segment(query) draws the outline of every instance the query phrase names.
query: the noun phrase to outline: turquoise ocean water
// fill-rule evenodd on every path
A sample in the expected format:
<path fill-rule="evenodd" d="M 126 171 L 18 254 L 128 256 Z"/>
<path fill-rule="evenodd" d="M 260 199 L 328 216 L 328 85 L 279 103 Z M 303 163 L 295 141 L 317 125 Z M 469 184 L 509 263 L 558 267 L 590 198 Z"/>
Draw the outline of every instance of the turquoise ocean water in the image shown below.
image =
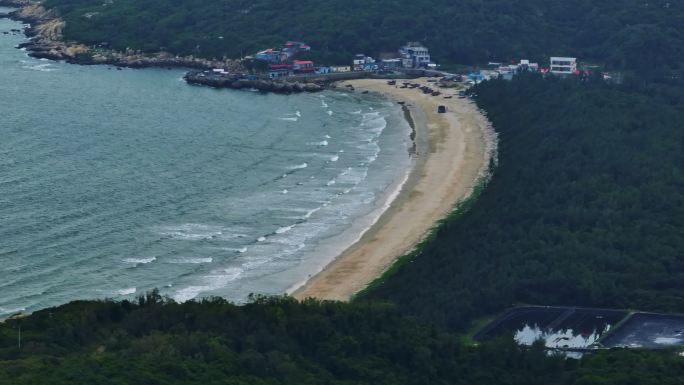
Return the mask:
<path fill-rule="evenodd" d="M 0 316 L 21 310 L 30 311 L 82 298 L 131 298 L 155 287 L 178 301 L 215 294 L 240 302 L 250 293 L 281 294 L 316 272 L 353 241 L 374 219 L 389 195 L 404 178 L 410 165 L 408 129 L 397 106 L 373 96 L 331 91 L 287 96 L 189 86 L 182 81 L 182 70 L 145 69 L 120 71 L 107 66 L 79 66 L 30 58 L 15 46 L 25 39 L 21 34 L 3 34 L 22 24 L 0 19 Z"/>

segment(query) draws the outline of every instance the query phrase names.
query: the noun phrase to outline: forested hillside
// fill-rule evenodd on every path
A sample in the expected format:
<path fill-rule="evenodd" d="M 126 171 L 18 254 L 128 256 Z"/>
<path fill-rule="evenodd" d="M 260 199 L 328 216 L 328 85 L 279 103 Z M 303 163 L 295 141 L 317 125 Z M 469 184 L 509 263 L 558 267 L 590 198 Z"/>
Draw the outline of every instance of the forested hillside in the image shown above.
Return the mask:
<path fill-rule="evenodd" d="M 439 62 L 469 64 L 525 58 L 544 60 L 553 55 L 574 56 L 607 64 L 611 68 L 637 68 L 653 75 L 654 68 L 674 64 L 661 62 L 659 52 L 670 51 L 676 63 L 682 63 L 684 55 L 684 3 L 670 0 L 549 1 L 545 0 L 427 0 L 323 1 L 303 0 L 292 2 L 265 0 L 46 0 L 45 5 L 57 9 L 66 21 L 65 37 L 91 44 L 107 43 L 117 49 L 131 48 L 152 51 L 163 49 L 180 54 L 191 54 L 209 57 L 239 57 L 290 39 L 300 39 L 310 43 L 318 57 L 333 64 L 349 63 L 353 54 L 360 52 L 373 55 L 383 52 L 396 52 L 397 48 L 408 40 L 424 41 Z"/>
<path fill-rule="evenodd" d="M 400 317 L 395 310 L 386 305 L 307 302 L 300 303 L 290 299 L 259 300 L 246 306 L 235 306 L 218 299 L 180 304 L 165 302 L 154 293 L 135 302 L 78 302 L 37 312 L 27 318 L 0 324 L 0 385 L 53 385 L 176 384 L 287 385 L 326 384 L 355 385 L 440 384 L 487 385 L 610 384 L 672 385 L 681 383 L 684 361 L 674 351 L 648 352 L 619 352 L 595 354 L 580 362 L 550 357 L 538 346 L 528 350 L 515 346 L 512 341 L 491 342 L 479 348 L 462 345 L 454 336 L 423 327 Z M 20 350 L 16 343 L 20 325 L 24 342 Z"/>
<path fill-rule="evenodd" d="M 436 236 L 411 263 L 406 263 L 366 297 L 377 299 L 388 299 L 396 303 L 407 313 L 420 316 L 423 320 L 456 328 L 466 327 L 476 316 L 497 312 L 515 303 L 551 305 L 580 305 L 684 312 L 684 122 L 684 91 L 672 85 L 653 85 L 643 89 L 607 85 L 602 82 L 581 82 L 574 79 L 560 80 L 529 75 L 518 77 L 513 82 L 499 81 L 485 82 L 475 88 L 478 103 L 487 113 L 500 136 L 499 164 L 490 183 L 468 212 L 440 227 Z"/>

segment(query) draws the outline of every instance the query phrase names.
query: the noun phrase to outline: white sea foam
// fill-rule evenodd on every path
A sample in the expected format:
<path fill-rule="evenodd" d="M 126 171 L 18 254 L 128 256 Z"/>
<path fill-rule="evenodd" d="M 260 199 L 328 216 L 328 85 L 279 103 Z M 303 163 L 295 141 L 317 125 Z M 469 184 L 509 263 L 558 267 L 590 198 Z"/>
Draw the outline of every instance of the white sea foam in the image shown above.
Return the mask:
<path fill-rule="evenodd" d="M 287 194 L 289 191 L 286 189 L 284 189 L 280 192 L 283 194 Z"/>
<path fill-rule="evenodd" d="M 36 71 L 45 72 L 49 72 L 56 71 L 56 69 L 51 67 L 51 63 L 44 63 L 46 64 L 28 65 L 22 67 L 22 68 Z"/>
<path fill-rule="evenodd" d="M 130 295 L 136 293 L 137 289 L 134 287 L 130 288 L 126 288 L 118 290 L 116 292 L 118 295 L 123 296 Z"/>
<path fill-rule="evenodd" d="M 246 252 L 248 250 L 247 247 L 236 248 L 224 247 L 225 248 L 220 248 L 221 250 L 230 251 L 236 252 L 241 254 Z"/>
<path fill-rule="evenodd" d="M 277 234 L 281 234 L 285 233 L 289 231 L 293 228 L 295 227 L 294 223 L 293 225 L 286 226 L 278 228 L 275 232 Z"/>
<path fill-rule="evenodd" d="M 323 108 L 327 108 L 329 107 L 327 103 L 323 100 L 321 100 L 321 105 Z"/>
<path fill-rule="evenodd" d="M 331 139 L 331 136 L 326 134 L 325 137 L 327 139 Z"/>
<path fill-rule="evenodd" d="M 300 111 L 298 109 L 295 113 L 295 114 L 297 117 L 301 117 L 302 116 Z"/>
<path fill-rule="evenodd" d="M 24 307 L 16 308 L 6 308 L 0 307 L 0 315 L 14 314 L 17 313 L 25 311 L 25 309 Z"/>
<path fill-rule="evenodd" d="M 331 186 L 335 184 L 336 183 L 335 179 L 332 179 L 326 183 L 327 186 Z"/>
<path fill-rule="evenodd" d="M 261 257 L 259 258 L 253 258 L 246 262 L 242 264 L 242 268 L 246 270 L 252 270 L 267 263 L 271 261 L 271 259 L 269 258 Z"/>
<path fill-rule="evenodd" d="M 215 237 L 223 235 L 223 229 L 220 227 L 201 224 L 189 223 L 175 226 L 165 226 L 160 229 L 159 234 L 172 237 L 172 238 L 186 240 L 198 240 L 215 238 Z"/>
<path fill-rule="evenodd" d="M 280 120 L 287 121 L 291 121 L 296 122 L 298 121 L 298 117 L 283 117 L 279 118 Z"/>
<path fill-rule="evenodd" d="M 212 274 L 202 277 L 204 285 L 191 286 L 178 290 L 174 296 L 173 294 L 173 299 L 178 302 L 184 302 L 196 298 L 200 293 L 218 290 L 225 287 L 229 283 L 239 278 L 243 273 L 243 269 L 239 268 L 228 268 L 212 272 Z"/>
<path fill-rule="evenodd" d="M 126 258 L 122 260 L 123 262 L 137 265 L 140 264 L 147 264 L 152 262 L 156 260 L 156 257 L 152 257 L 148 258 Z"/>
<path fill-rule="evenodd" d="M 353 114 L 360 115 L 362 112 L 362 110 L 359 110 L 351 112 L 351 114 Z"/>
<path fill-rule="evenodd" d="M 289 168 L 292 170 L 303 169 L 308 167 L 308 163 L 303 163 L 298 165 L 292 166 Z"/>
<path fill-rule="evenodd" d="M 177 264 L 201 264 L 210 263 L 214 260 L 213 259 L 212 257 L 205 257 L 207 258 L 199 257 L 182 257 L 184 258 L 180 258 L 169 260 L 168 263 Z"/>
<path fill-rule="evenodd" d="M 330 117 L 331 116 L 333 115 L 333 111 L 332 110 L 328 110 L 327 113 Z"/>
<path fill-rule="evenodd" d="M 657 337 L 653 340 L 656 344 L 665 345 L 672 345 L 679 344 L 682 340 L 681 338 L 669 337 Z"/>
<path fill-rule="evenodd" d="M 337 162 L 339 160 L 339 156 L 337 155 L 335 155 L 331 157 L 330 160 L 332 162 Z"/>
<path fill-rule="evenodd" d="M 326 140 L 322 140 L 324 141 L 314 142 L 309 142 L 308 145 L 317 146 L 328 146 L 329 144 L 330 143 Z"/>
<path fill-rule="evenodd" d="M 258 238 L 257 241 L 260 242 L 264 242 L 266 239 L 266 237 L 262 236 Z"/>
<path fill-rule="evenodd" d="M 321 208 L 322 207 L 317 207 L 317 208 L 310 210 L 303 216 L 303 219 L 309 219 L 314 213 L 318 212 Z"/>

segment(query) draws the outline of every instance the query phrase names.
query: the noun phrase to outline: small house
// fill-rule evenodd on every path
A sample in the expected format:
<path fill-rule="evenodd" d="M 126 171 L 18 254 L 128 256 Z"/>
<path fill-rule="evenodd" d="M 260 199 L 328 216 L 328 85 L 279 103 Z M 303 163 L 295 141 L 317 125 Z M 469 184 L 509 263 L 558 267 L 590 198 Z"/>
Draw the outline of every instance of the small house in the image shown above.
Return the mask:
<path fill-rule="evenodd" d="M 409 42 L 404 46 L 400 48 L 399 52 L 402 59 L 403 67 L 410 68 L 427 68 L 431 61 L 430 55 L 428 49 L 421 44 L 417 42 Z"/>
<path fill-rule="evenodd" d="M 550 73 L 558 75 L 570 75 L 576 73 L 577 67 L 577 59 L 570 57 L 550 57 Z"/>
<path fill-rule="evenodd" d="M 314 64 L 313 61 L 305 60 L 295 60 L 292 69 L 297 73 L 311 73 L 315 72 Z"/>
<path fill-rule="evenodd" d="M 268 73 L 270 78 L 278 78 L 288 76 L 291 74 L 293 67 L 292 65 L 286 64 L 271 64 L 270 66 L 269 64 L 269 69 Z"/>

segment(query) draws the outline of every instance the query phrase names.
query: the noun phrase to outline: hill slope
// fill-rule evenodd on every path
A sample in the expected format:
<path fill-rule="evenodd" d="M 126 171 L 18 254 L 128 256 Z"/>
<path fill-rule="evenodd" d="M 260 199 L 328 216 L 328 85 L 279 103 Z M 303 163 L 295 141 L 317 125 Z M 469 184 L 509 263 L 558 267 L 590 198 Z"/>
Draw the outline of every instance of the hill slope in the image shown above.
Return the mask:
<path fill-rule="evenodd" d="M 477 102 L 487 113 L 500 135 L 499 164 L 490 183 L 467 213 L 441 226 L 435 237 L 411 263 L 405 263 L 381 285 L 367 294 L 368 298 L 392 300 L 408 313 L 418 315 L 425 320 L 458 328 L 466 326 L 475 316 L 498 311 L 514 303 L 581 305 L 673 311 L 684 311 L 684 152 L 684 89 L 670 86 L 653 86 L 641 90 L 595 83 L 522 76 L 511 82 L 497 81 L 483 83 L 476 88 Z"/>
<path fill-rule="evenodd" d="M 438 61 L 469 64 L 525 58 L 547 60 L 548 56 L 571 55 L 606 63 L 613 68 L 632 67 L 652 71 L 654 66 L 673 65 L 680 69 L 684 54 L 684 38 L 681 27 L 684 23 L 684 4 L 676 1 L 657 0 L 646 3 L 640 0 L 580 1 L 569 2 L 534 0 L 441 0 L 315 1 L 279 2 L 271 0 L 118 0 L 114 1 L 88 0 L 46 0 L 46 6 L 57 9 L 66 21 L 65 37 L 90 44 L 110 43 L 111 47 L 121 50 L 128 48 L 156 51 L 162 48 L 178 54 L 236 58 L 290 39 L 303 39 L 313 46 L 316 57 L 332 63 L 349 63 L 352 55 L 359 52 L 375 55 L 381 52 L 396 52 L 397 48 L 408 40 L 420 40 L 427 44 Z M 657 54 L 666 50 L 675 61 L 663 62 Z"/>

